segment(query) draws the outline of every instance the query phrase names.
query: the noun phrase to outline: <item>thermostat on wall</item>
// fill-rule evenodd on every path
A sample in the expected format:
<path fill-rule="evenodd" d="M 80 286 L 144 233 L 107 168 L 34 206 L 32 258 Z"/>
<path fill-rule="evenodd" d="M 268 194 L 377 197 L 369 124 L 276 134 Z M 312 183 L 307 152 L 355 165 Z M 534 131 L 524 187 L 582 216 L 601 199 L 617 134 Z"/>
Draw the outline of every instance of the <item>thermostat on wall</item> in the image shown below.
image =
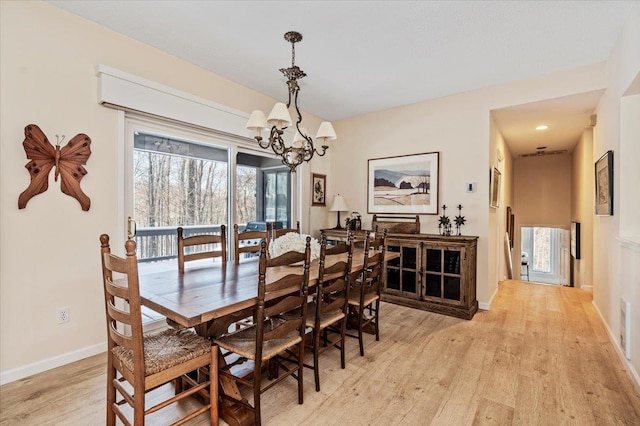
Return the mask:
<path fill-rule="evenodd" d="M 476 182 L 469 182 L 467 183 L 466 184 L 466 192 L 471 193 L 477 192 L 476 191 Z"/>

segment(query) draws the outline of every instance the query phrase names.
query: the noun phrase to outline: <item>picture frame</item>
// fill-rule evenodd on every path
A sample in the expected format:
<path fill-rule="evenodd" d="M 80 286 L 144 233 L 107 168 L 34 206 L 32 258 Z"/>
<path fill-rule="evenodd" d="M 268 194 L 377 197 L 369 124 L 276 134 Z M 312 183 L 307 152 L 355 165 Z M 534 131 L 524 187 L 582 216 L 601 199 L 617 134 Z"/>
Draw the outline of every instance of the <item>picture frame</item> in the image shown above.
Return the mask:
<path fill-rule="evenodd" d="M 498 208 L 499 204 L 501 185 L 501 173 L 495 166 L 490 174 L 490 208 Z"/>
<path fill-rule="evenodd" d="M 311 186 L 312 202 L 312 206 L 326 206 L 326 175 L 314 173 L 312 173 Z"/>
<path fill-rule="evenodd" d="M 439 206 L 439 152 L 429 152 L 416 154 L 372 159 L 368 159 L 367 208 L 368 213 L 403 214 L 414 214 L 437 215 Z"/>
<path fill-rule="evenodd" d="M 570 237 L 570 246 L 571 254 L 574 258 L 578 260 L 581 258 L 580 247 L 581 243 L 580 234 L 580 222 L 571 222 Z"/>
<path fill-rule="evenodd" d="M 513 250 L 514 245 L 515 235 L 515 216 L 513 212 L 511 212 L 510 217 L 510 229 L 512 233 L 511 236 L 510 246 Z"/>
<path fill-rule="evenodd" d="M 602 216 L 609 216 L 613 215 L 613 198 L 614 194 L 613 181 L 613 151 L 609 150 L 595 162 L 595 214 Z"/>

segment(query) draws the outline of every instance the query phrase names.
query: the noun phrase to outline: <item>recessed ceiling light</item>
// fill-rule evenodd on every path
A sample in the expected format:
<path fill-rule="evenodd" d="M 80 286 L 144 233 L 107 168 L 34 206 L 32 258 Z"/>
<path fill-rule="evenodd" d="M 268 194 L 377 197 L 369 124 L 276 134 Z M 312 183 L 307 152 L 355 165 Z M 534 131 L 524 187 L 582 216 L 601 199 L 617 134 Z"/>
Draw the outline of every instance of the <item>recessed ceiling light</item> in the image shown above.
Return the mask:
<path fill-rule="evenodd" d="M 547 125 L 540 125 L 535 128 L 535 129 L 541 131 L 539 130 L 544 130 L 548 129 L 549 126 Z"/>
<path fill-rule="evenodd" d="M 540 146 L 535 148 L 538 150 L 543 150 L 547 148 L 547 146 Z"/>

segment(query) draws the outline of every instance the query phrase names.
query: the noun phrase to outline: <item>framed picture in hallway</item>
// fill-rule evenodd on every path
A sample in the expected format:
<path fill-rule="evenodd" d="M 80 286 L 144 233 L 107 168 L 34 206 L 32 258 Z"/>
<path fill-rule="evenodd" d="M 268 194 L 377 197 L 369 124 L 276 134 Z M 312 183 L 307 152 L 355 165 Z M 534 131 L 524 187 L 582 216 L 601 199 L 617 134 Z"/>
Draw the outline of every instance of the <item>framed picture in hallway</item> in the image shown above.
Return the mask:
<path fill-rule="evenodd" d="M 499 204 L 501 184 L 501 173 L 498 169 L 494 167 L 490 175 L 490 207 L 494 208 L 498 208 Z"/>
<path fill-rule="evenodd" d="M 613 215 L 613 151 L 609 150 L 595 163 L 595 215 Z"/>
<path fill-rule="evenodd" d="M 570 233 L 571 243 L 570 247 L 571 251 L 571 255 L 576 259 L 581 259 L 580 252 L 580 222 L 571 222 L 571 226 Z"/>

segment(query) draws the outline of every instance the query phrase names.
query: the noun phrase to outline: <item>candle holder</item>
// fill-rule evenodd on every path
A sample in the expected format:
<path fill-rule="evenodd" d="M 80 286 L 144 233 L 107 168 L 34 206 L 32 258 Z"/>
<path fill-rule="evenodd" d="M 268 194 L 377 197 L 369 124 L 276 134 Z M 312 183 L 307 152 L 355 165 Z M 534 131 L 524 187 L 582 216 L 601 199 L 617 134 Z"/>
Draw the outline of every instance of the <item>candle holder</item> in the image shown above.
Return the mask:
<path fill-rule="evenodd" d="M 443 236 L 450 236 L 451 234 L 451 226 L 452 228 L 451 222 L 448 216 L 446 216 L 446 211 L 447 207 L 448 206 L 444 205 L 442 206 L 443 214 L 439 219 L 439 223 L 438 227 L 439 231 L 439 234 Z"/>
<path fill-rule="evenodd" d="M 457 207 L 459 211 L 459 212 L 458 216 L 456 216 L 454 221 L 455 221 L 457 235 L 460 236 L 461 234 L 461 227 L 465 224 L 466 220 L 464 216 L 461 215 L 462 206 L 460 203 Z"/>

